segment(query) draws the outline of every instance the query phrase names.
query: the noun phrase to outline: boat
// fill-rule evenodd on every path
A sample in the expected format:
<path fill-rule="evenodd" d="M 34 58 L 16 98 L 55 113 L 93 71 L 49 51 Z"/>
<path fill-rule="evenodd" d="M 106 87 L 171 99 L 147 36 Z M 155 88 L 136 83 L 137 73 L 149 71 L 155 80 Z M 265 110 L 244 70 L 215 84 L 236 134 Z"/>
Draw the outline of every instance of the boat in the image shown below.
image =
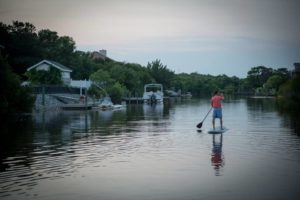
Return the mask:
<path fill-rule="evenodd" d="M 101 100 L 99 105 L 97 106 L 101 109 L 104 110 L 111 109 L 113 108 L 113 104 L 110 97 L 108 96 L 105 97 Z"/>
<path fill-rule="evenodd" d="M 105 97 L 101 100 L 99 106 L 98 104 L 98 108 L 100 108 L 102 110 L 118 110 L 126 108 L 126 105 L 122 104 L 113 104 L 110 97 L 108 96 Z"/>
<path fill-rule="evenodd" d="M 165 90 L 166 95 L 170 97 L 179 97 L 181 95 L 181 91 L 176 92 L 172 90 Z"/>
<path fill-rule="evenodd" d="M 181 95 L 181 97 L 188 98 L 192 98 L 192 96 L 191 92 L 187 92 L 187 93 Z"/>
<path fill-rule="evenodd" d="M 144 103 L 152 104 L 157 103 L 163 103 L 163 88 L 162 84 L 147 84 L 144 86 L 144 90 L 143 99 Z"/>
<path fill-rule="evenodd" d="M 126 109 L 126 104 L 114 104 L 113 106 L 113 110 L 119 110 Z"/>

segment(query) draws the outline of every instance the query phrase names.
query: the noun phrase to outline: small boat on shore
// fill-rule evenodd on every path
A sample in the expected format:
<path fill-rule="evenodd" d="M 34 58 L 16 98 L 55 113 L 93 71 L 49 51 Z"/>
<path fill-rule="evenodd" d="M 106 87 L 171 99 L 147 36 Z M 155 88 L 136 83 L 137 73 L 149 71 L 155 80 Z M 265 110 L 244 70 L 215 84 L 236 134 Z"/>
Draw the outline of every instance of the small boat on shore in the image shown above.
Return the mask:
<path fill-rule="evenodd" d="M 117 104 L 113 104 L 110 97 L 108 96 L 104 97 L 100 102 L 100 104 L 96 107 L 99 108 L 102 110 L 114 110 L 126 108 L 126 105 Z"/>
<path fill-rule="evenodd" d="M 192 98 L 192 96 L 191 92 L 187 92 L 187 93 L 181 95 L 181 97 L 186 98 Z"/>
<path fill-rule="evenodd" d="M 102 110 L 112 109 L 113 108 L 113 104 L 110 97 L 108 96 L 104 97 L 104 98 L 100 100 L 100 105 L 99 103 L 98 108 L 100 108 Z"/>

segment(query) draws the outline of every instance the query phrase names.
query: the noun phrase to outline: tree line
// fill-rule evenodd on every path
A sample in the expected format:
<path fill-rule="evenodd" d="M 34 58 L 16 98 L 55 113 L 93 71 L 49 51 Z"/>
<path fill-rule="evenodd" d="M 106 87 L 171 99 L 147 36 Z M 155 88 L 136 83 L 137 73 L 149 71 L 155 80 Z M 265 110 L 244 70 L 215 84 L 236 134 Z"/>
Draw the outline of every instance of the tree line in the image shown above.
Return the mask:
<path fill-rule="evenodd" d="M 44 59 L 52 60 L 67 66 L 73 70 L 71 77 L 76 80 L 91 79 L 94 83 L 89 92 L 96 96 L 110 95 L 115 102 L 119 102 L 122 96 L 142 96 L 144 85 L 148 83 L 163 83 L 164 89 L 179 90 L 183 93 L 190 92 L 195 96 L 210 95 L 214 90 L 219 89 L 228 94 L 250 94 L 277 95 L 281 86 L 291 78 L 290 73 L 286 68 L 275 69 L 262 66 L 258 66 L 254 67 L 249 70 L 246 78 L 230 77 L 224 74 L 216 76 L 201 74 L 196 72 L 192 73 L 182 73 L 176 74 L 165 65 L 158 59 L 150 62 L 145 66 L 135 63 L 118 62 L 110 58 L 103 60 L 97 60 L 92 58 L 92 52 L 85 52 L 77 50 L 75 41 L 70 36 L 59 36 L 57 32 L 47 29 L 37 31 L 36 27 L 32 23 L 15 21 L 11 24 L 5 24 L 0 22 L 0 44 L 5 48 L 2 48 L 2 56 L 7 65 L 11 67 L 11 72 L 17 75 L 19 80 L 23 81 L 28 79 L 37 84 L 62 84 L 59 80 L 57 72 L 53 71 L 54 75 L 38 74 L 47 72 L 39 72 L 25 73 L 28 68 Z"/>

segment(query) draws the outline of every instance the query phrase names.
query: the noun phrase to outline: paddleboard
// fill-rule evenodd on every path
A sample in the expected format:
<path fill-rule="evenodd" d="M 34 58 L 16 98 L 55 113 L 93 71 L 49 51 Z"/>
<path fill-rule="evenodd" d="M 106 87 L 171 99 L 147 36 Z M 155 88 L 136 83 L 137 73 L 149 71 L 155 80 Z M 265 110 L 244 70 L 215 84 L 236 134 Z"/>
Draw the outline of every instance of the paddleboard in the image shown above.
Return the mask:
<path fill-rule="evenodd" d="M 208 130 L 208 133 L 213 134 L 218 134 L 226 132 L 228 129 L 229 128 L 223 127 L 223 129 L 220 128 L 222 127 L 216 127 L 215 129 L 211 128 L 212 129 Z"/>

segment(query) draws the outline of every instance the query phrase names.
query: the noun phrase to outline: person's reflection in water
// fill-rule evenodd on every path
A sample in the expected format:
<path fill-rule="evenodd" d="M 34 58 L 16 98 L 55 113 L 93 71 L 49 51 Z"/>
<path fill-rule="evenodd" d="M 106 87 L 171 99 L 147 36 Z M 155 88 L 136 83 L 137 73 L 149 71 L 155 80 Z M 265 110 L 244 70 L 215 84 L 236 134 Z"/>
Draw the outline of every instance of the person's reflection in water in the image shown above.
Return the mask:
<path fill-rule="evenodd" d="M 211 158 L 211 163 L 214 168 L 216 177 L 217 176 L 221 176 L 222 168 L 225 164 L 224 162 L 224 158 L 222 152 L 222 146 L 223 138 L 223 134 L 213 134 L 213 144 Z"/>

